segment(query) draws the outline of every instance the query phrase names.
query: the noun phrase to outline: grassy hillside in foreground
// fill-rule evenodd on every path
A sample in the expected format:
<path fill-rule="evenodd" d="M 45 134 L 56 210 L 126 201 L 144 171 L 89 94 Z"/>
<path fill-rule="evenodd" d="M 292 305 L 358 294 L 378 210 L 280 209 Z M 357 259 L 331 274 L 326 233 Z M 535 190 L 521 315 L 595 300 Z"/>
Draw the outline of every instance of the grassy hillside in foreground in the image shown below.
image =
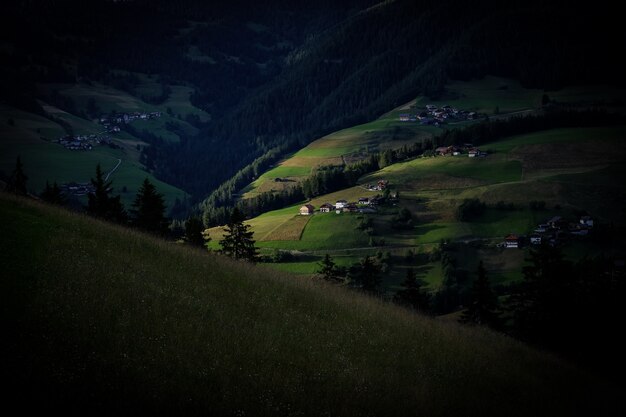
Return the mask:
<path fill-rule="evenodd" d="M 537 352 L 508 338 L 487 331 L 429 319 L 346 290 L 213 256 L 51 207 L 0 194 L 0 212 L 5 221 L 0 224 L 0 257 L 3 267 L 1 316 L 5 326 L 1 358 L 4 378 L 12 384 L 6 395 L 23 410 L 33 408 L 68 412 L 107 413 L 113 411 L 232 415 L 502 415 L 517 416 L 540 415 L 609 414 L 617 404 L 613 390 L 552 356 Z"/>

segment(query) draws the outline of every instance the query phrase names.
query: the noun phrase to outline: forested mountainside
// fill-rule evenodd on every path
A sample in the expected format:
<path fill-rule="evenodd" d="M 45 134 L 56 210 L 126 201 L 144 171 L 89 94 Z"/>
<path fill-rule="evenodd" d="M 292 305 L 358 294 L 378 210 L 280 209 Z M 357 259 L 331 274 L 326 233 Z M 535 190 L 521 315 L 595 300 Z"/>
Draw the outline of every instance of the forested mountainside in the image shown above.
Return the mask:
<path fill-rule="evenodd" d="M 159 74 L 163 93 L 146 99 L 159 101 L 172 81 L 193 86 L 192 103 L 211 114 L 211 122 L 192 120 L 201 132 L 186 136 L 178 143 L 164 143 L 157 137 L 145 135 L 152 145 L 143 152 L 154 175 L 191 193 L 198 200 L 260 156 L 268 164 L 288 150 L 304 144 L 325 133 L 370 119 L 417 95 L 445 96 L 444 85 L 450 79 L 466 79 L 491 74 L 518 79 L 526 86 L 551 89 L 573 84 L 618 83 L 625 68 L 615 53 L 624 46 L 624 35 L 613 9 L 599 4 L 582 12 L 564 1 L 547 5 L 537 0 L 509 2 L 481 1 L 461 4 L 448 0 L 437 2 L 402 0 L 378 3 L 370 1 L 316 2 L 268 0 L 251 9 L 240 2 L 207 6 L 202 2 L 132 1 L 119 2 L 62 0 L 50 2 L 22 2 L 8 6 L 3 21 L 3 61 L 11 63 L 2 69 L 2 95 L 12 103 L 36 111 L 37 82 L 100 82 L 133 92 L 135 73 Z M 261 166 L 257 164 L 247 175 L 254 176 Z"/>

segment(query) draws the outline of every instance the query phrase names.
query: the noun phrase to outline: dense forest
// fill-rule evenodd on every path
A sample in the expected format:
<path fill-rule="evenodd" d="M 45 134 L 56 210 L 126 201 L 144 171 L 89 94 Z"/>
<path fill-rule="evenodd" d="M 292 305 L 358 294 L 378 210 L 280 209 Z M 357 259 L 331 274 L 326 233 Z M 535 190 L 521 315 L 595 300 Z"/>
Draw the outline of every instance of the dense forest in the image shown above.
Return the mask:
<path fill-rule="evenodd" d="M 373 1 L 316 2 L 267 0 L 252 8 L 239 1 L 207 5 L 200 1 L 93 1 L 60 0 L 47 2 L 29 1 L 8 4 L 0 18 L 1 58 L 6 64 L 0 71 L 0 90 L 3 100 L 30 111 L 39 111 L 37 82 L 101 82 L 134 93 L 135 73 L 158 75 L 163 88 L 153 97 L 144 98 L 155 103 L 167 96 L 169 82 L 193 86 L 192 103 L 212 114 L 210 123 L 191 120 L 201 131 L 195 136 L 183 135 L 180 143 L 165 143 L 145 135 L 152 146 L 143 151 L 146 165 L 157 177 L 190 192 L 198 202 L 230 178 L 257 172 L 284 153 L 329 132 L 373 118 L 421 93 L 433 97 L 443 94 L 448 79 L 467 79 L 491 74 L 519 79 L 525 86 L 552 89 L 575 83 L 620 83 L 625 69 L 614 53 L 624 45 L 624 35 L 613 9 L 599 5 L 582 12 L 568 3 L 482 1 L 460 4 L 447 0 L 436 2 L 401 0 L 377 4 Z"/>

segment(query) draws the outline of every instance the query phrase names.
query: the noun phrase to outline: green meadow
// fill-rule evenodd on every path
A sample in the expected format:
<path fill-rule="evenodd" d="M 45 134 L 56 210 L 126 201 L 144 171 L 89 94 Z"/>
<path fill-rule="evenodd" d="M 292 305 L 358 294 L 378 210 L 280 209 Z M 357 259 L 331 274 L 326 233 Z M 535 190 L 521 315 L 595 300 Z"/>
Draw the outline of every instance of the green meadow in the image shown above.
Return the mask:
<path fill-rule="evenodd" d="M 158 191 L 163 194 L 170 208 L 176 199 L 184 199 L 186 194 L 181 190 L 157 179 L 145 169 L 139 161 L 140 152 L 136 147 L 148 145 L 125 131 L 111 134 L 120 149 L 115 149 L 104 146 L 96 146 L 92 151 L 71 151 L 51 142 L 66 134 L 62 126 L 50 119 L 5 105 L 0 105 L 0 170 L 8 175 L 14 167 L 18 155 L 22 157 L 29 180 L 28 185 L 31 192 L 38 193 L 44 188 L 46 181 L 61 183 L 72 182 L 87 182 L 95 174 L 95 167 L 99 162 L 105 172 L 110 172 L 121 158 L 121 166 L 110 176 L 117 193 L 121 193 L 125 205 L 132 203 L 136 191 L 146 176 L 157 186 Z M 93 99 L 100 113 L 119 112 L 162 112 L 162 118 L 134 121 L 131 126 L 138 131 L 145 130 L 168 141 L 179 141 L 179 136 L 167 126 L 175 125 L 186 134 L 192 135 L 197 133 L 197 128 L 184 121 L 188 115 L 197 115 L 201 121 L 210 121 L 210 115 L 192 105 L 189 100 L 193 88 L 180 85 L 172 85 L 170 97 L 160 106 L 152 105 L 126 92 L 97 83 L 82 84 L 40 84 L 42 91 L 48 93 L 53 92 L 71 98 L 78 111 L 86 109 L 89 101 Z M 46 113 L 69 124 L 75 134 L 98 134 L 103 130 L 96 120 L 88 120 L 69 113 L 47 103 L 39 101 Z M 136 89 L 137 96 L 151 97 L 159 95 L 162 87 L 155 77 L 142 74 L 136 74 L 140 82 Z"/>
<path fill-rule="evenodd" d="M 517 254 L 504 263 L 494 261 L 505 254 L 495 246 L 508 234 L 528 234 L 542 221 L 556 215 L 574 218 L 576 211 L 587 211 L 599 221 L 623 223 L 623 195 L 614 192 L 612 178 L 621 177 L 624 172 L 621 163 L 626 155 L 626 127 L 557 129 L 513 137 L 481 146 L 490 153 L 485 158 L 469 158 L 465 155 L 425 157 L 394 164 L 360 179 L 358 183 L 365 184 L 387 179 L 392 189 L 400 193 L 399 206 L 379 210 L 378 214 L 372 215 L 374 232 L 371 237 L 376 247 L 369 252 L 406 250 L 429 251 L 444 240 L 468 242 L 482 240 L 486 246 L 481 252 L 461 259 L 461 267 L 474 271 L 476 255 L 486 261 L 495 283 L 519 279 L 524 256 L 524 250 L 504 252 Z M 276 233 L 291 226 L 287 221 L 297 215 L 299 205 L 277 211 L 266 213 L 248 222 L 257 234 L 258 245 L 262 248 L 292 250 L 310 254 L 297 261 L 271 266 L 303 275 L 314 273 L 324 251 L 338 258 L 346 255 L 345 251 L 369 247 L 370 237 L 358 229 L 359 215 L 316 214 L 304 225 L 299 239 L 264 241 L 270 230 Z M 455 217 L 456 208 L 465 198 L 478 198 L 489 206 L 484 213 L 470 222 L 458 222 Z M 375 194 L 357 186 L 314 198 L 311 202 L 315 207 L 342 199 L 352 201 Z M 402 257 L 394 256 L 396 266 L 385 276 L 384 285 L 387 291 L 393 291 L 401 281 L 407 267 Z M 391 220 L 401 207 L 410 209 L 416 225 L 409 231 L 401 231 L 391 228 Z M 440 285 L 441 275 L 438 263 L 419 266 L 420 275 L 433 289 Z M 527 207 L 530 200 L 546 201 L 545 209 L 537 211 Z M 494 208 L 499 201 L 515 206 L 513 210 Z M 358 262 L 358 256 L 348 256 L 351 262 Z"/>
<path fill-rule="evenodd" d="M 135 145 L 144 143 L 136 139 L 117 139 L 116 143 L 121 149 L 114 149 L 107 146 L 96 146 L 90 151 L 71 151 L 51 141 L 66 134 L 60 125 L 46 118 L 7 106 L 0 106 L 0 170 L 9 175 L 15 166 L 17 156 L 21 157 L 28 180 L 27 186 L 32 193 L 39 193 L 45 186 L 46 181 L 62 184 L 69 182 L 88 182 L 95 174 L 95 166 L 100 163 L 104 172 L 108 173 L 122 160 L 121 164 L 110 177 L 116 192 L 121 193 L 123 201 L 127 205 L 133 201 L 136 191 L 146 177 L 157 186 L 158 191 L 163 193 L 167 202 L 171 206 L 176 198 L 182 199 L 186 196 L 183 191 L 159 180 L 145 170 L 138 160 L 140 156 Z M 100 127 L 84 119 L 77 125 L 72 122 L 76 116 L 64 117 L 74 126 L 76 134 L 101 132 Z M 8 120 L 14 121 L 12 126 Z M 125 186 L 127 192 L 122 192 Z M 87 130 L 86 125 L 92 127 Z"/>

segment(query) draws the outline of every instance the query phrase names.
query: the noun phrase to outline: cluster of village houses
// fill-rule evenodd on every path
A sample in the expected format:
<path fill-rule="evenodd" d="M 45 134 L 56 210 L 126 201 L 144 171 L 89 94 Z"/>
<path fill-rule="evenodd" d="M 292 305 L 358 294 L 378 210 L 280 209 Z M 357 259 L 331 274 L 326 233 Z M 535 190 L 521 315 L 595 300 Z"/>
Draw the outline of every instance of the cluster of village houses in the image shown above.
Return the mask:
<path fill-rule="evenodd" d="M 319 213 L 329 213 L 333 211 L 338 214 L 345 213 L 376 213 L 377 211 L 376 207 L 379 203 L 380 197 L 374 197 L 370 198 L 366 197 L 362 197 L 356 202 L 349 202 L 346 200 L 341 199 L 336 201 L 335 204 L 327 203 L 322 204 L 319 209 Z M 309 203 L 305 205 L 301 206 L 299 211 L 300 215 L 311 215 L 315 213 L 315 207 Z"/>
<path fill-rule="evenodd" d="M 376 184 L 369 183 L 369 184 L 364 185 L 365 188 L 370 191 L 382 191 L 386 189 L 388 185 L 388 181 L 383 179 L 382 180 L 378 180 Z"/>
<path fill-rule="evenodd" d="M 461 146 L 448 146 L 438 147 L 434 150 L 436 155 L 445 156 L 454 156 L 463 155 L 467 154 L 470 158 L 477 157 L 483 157 L 487 156 L 487 152 L 482 151 L 473 145 L 468 143 Z"/>
<path fill-rule="evenodd" d="M 63 184 L 59 187 L 63 193 L 67 195 L 82 196 L 95 192 L 95 187 L 90 183 L 81 183 L 72 182 Z"/>
<path fill-rule="evenodd" d="M 450 120 L 460 121 L 465 120 L 476 120 L 480 115 L 475 112 L 471 112 L 457 109 L 448 105 L 444 105 L 438 108 L 437 106 L 430 104 L 416 113 L 403 113 L 399 115 L 399 120 L 402 122 L 414 122 L 418 121 L 423 125 L 433 125 L 438 126 Z"/>
<path fill-rule="evenodd" d="M 594 221 L 592 217 L 588 216 L 583 216 L 576 222 L 572 222 L 565 220 L 560 216 L 556 216 L 539 225 L 528 238 L 514 234 L 507 235 L 501 245 L 506 248 L 520 248 L 527 242 L 533 245 L 539 245 L 546 243 L 552 246 L 557 246 L 564 239 L 568 236 L 587 236 L 594 225 Z"/>
<path fill-rule="evenodd" d="M 98 120 L 104 129 L 104 134 L 100 134 L 64 136 L 55 141 L 70 150 L 92 150 L 94 146 L 102 144 L 108 145 L 112 145 L 111 137 L 106 135 L 108 133 L 116 133 L 121 131 L 119 124 L 127 124 L 136 120 L 147 120 L 161 117 L 161 112 L 136 112 L 132 113 L 116 113 L 112 115 L 104 115 Z"/>
<path fill-rule="evenodd" d="M 162 114 L 161 112 L 134 112 L 132 113 L 116 113 L 112 115 L 103 115 L 99 120 L 99 121 L 107 131 L 119 132 L 120 129 L 118 125 L 123 123 L 126 124 L 130 123 L 136 120 L 148 120 L 153 119 L 160 118 Z"/>
<path fill-rule="evenodd" d="M 55 141 L 67 149 L 72 150 L 91 150 L 94 146 L 102 144 L 106 144 L 107 145 L 112 143 L 110 137 L 105 135 L 95 134 L 89 135 L 74 135 L 72 136 L 68 135 L 60 138 Z"/>
<path fill-rule="evenodd" d="M 319 208 L 319 213 L 329 213 L 334 211 L 336 214 L 347 213 L 376 213 L 377 211 L 376 207 L 380 204 L 382 199 L 379 195 L 372 197 L 360 197 L 357 202 L 352 202 L 342 199 L 336 201 L 335 204 L 327 203 L 322 204 Z M 381 191 L 386 189 L 388 185 L 388 180 L 380 180 L 375 184 L 366 184 L 365 189 L 372 191 Z M 306 204 L 301 206 L 299 211 L 300 215 L 311 215 L 315 213 L 316 208 L 310 204 Z"/>

